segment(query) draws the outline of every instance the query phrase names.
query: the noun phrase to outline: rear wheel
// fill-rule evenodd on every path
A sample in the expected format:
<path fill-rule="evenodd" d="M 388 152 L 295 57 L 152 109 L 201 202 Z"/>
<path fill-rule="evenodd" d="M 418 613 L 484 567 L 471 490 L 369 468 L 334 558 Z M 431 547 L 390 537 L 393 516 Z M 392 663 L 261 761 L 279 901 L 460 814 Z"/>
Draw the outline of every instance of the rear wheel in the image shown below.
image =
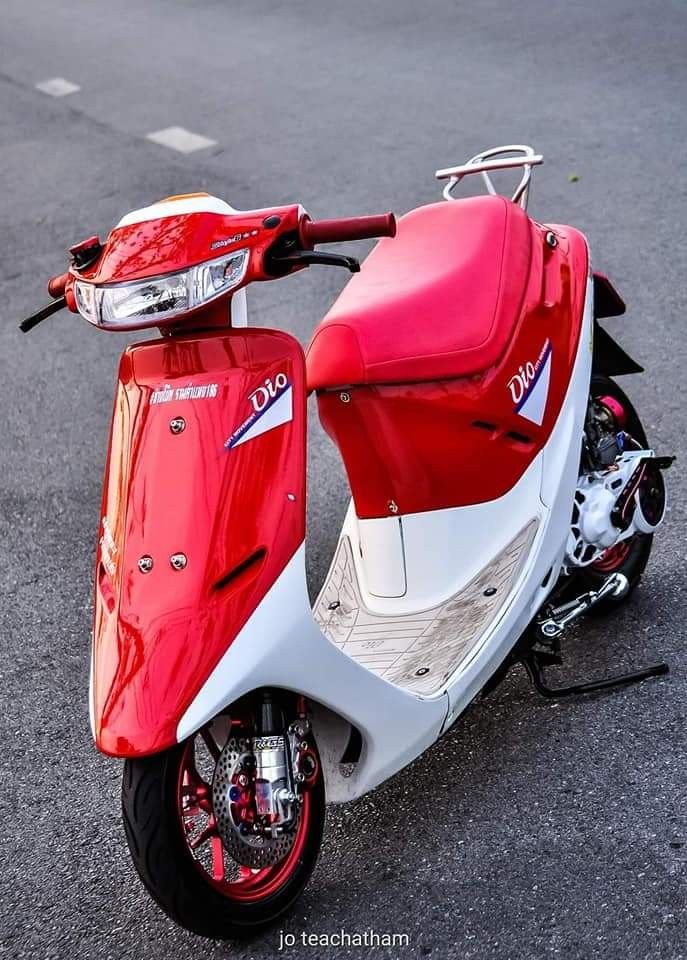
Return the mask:
<path fill-rule="evenodd" d="M 122 796 L 123 817 L 129 849 L 140 877 L 157 904 L 177 923 L 195 933 L 217 939 L 242 938 L 256 933 L 289 909 L 303 889 L 315 865 L 321 841 L 324 821 L 324 790 L 320 765 L 316 763 L 314 777 L 302 794 L 294 830 L 279 842 L 283 858 L 266 866 L 248 867 L 234 860 L 221 839 L 213 803 L 213 777 L 222 752 L 208 727 L 186 741 L 160 754 L 125 762 Z M 308 750 L 316 757 L 315 746 L 311 743 Z"/>

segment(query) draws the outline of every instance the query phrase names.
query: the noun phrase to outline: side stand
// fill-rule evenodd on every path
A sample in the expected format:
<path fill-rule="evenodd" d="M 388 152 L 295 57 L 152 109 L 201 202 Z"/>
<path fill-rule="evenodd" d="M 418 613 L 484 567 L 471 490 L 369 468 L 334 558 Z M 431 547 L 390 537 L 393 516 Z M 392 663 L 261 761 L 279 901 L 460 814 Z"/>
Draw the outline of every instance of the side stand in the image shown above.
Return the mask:
<path fill-rule="evenodd" d="M 530 649 L 520 660 L 526 670 L 531 682 L 539 694 L 546 698 L 553 699 L 605 690 L 640 682 L 649 678 L 666 675 L 670 672 L 667 663 L 662 663 L 634 672 L 610 677 L 595 681 L 579 683 L 567 686 L 554 688 L 550 687 L 545 683 L 543 671 L 547 665 L 560 664 L 562 660 L 557 654 Z"/>

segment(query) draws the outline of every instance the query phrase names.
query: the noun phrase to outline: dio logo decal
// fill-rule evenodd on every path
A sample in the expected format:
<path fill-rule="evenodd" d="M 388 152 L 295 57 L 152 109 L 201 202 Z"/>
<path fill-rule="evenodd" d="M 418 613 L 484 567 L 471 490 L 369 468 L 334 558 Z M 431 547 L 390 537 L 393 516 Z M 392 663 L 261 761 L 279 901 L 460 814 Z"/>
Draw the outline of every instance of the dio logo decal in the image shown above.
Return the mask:
<path fill-rule="evenodd" d="M 552 349 L 550 340 L 547 338 L 535 362 L 530 361 L 520 366 L 518 370 L 510 379 L 507 384 L 516 412 L 521 416 L 540 426 L 543 422 L 548 396 L 551 367 Z"/>
<path fill-rule="evenodd" d="M 225 442 L 224 449 L 231 449 L 266 432 L 291 421 L 293 417 L 293 392 L 287 376 L 284 372 L 279 372 L 274 377 L 265 379 L 264 383 L 251 392 L 247 397 L 253 409 L 251 414 L 232 434 Z"/>
<path fill-rule="evenodd" d="M 269 403 L 277 397 L 279 393 L 285 389 L 288 385 L 287 375 L 281 372 L 275 376 L 273 381 L 270 377 L 265 380 L 264 385 L 259 387 L 248 396 L 255 412 L 259 413 L 265 409 Z"/>

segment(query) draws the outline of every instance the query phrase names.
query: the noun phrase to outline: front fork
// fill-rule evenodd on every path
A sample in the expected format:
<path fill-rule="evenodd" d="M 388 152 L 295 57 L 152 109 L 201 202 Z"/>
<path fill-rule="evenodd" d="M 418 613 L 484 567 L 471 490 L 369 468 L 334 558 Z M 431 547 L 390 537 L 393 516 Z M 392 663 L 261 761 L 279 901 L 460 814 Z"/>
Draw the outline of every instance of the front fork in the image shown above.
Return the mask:
<path fill-rule="evenodd" d="M 303 793 L 316 779 L 318 772 L 317 756 L 308 739 L 311 733 L 311 725 L 308 717 L 304 698 L 299 697 L 296 706 L 296 717 L 287 723 L 284 707 L 269 689 L 262 691 L 256 735 L 251 739 L 255 768 L 254 784 L 257 825 L 273 835 L 291 827 L 295 823 Z"/>

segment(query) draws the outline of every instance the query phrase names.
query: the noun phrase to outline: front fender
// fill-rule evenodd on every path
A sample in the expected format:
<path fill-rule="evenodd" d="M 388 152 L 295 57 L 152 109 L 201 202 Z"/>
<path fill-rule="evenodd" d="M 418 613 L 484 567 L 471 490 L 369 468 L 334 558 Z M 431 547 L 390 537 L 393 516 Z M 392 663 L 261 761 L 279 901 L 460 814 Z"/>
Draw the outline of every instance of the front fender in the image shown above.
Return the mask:
<path fill-rule="evenodd" d="M 303 541 L 305 529 L 305 378 L 303 350 L 295 339 L 281 332 L 243 329 L 163 339 L 131 346 L 121 359 L 106 468 L 96 569 L 91 705 L 93 732 L 98 748 L 107 754 L 128 757 L 154 753 L 175 744 L 178 722 L 230 645 Z"/>

